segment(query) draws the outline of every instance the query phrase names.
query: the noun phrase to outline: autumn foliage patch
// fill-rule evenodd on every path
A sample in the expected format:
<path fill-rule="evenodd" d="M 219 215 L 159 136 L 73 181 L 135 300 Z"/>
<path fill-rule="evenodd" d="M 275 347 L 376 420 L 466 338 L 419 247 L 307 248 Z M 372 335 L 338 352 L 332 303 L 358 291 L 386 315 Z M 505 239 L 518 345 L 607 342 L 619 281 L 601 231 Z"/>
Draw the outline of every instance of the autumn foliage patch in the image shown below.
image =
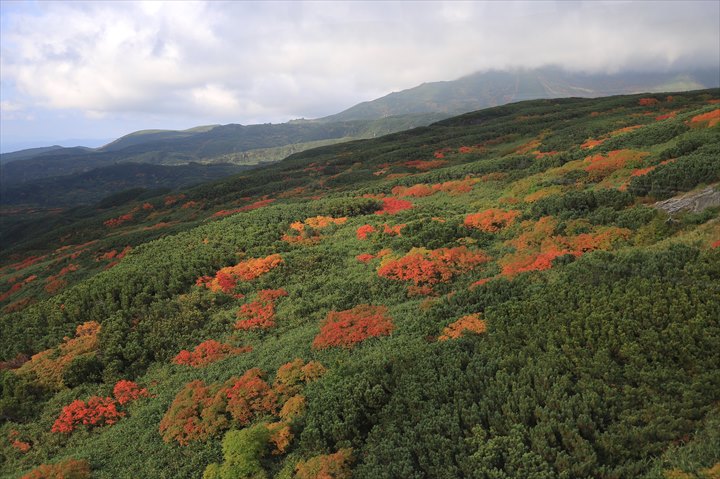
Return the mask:
<path fill-rule="evenodd" d="M 429 250 L 422 248 L 414 248 L 403 257 L 385 262 L 378 270 L 378 276 L 403 281 L 409 281 L 417 286 L 422 284 L 431 285 L 446 282 L 457 275 L 470 271 L 477 266 L 489 261 L 489 257 L 480 251 L 472 251 L 464 246 L 452 248 L 442 248 L 434 250 Z"/>
<path fill-rule="evenodd" d="M 263 258 L 255 258 L 242 261 L 234 266 L 225 267 L 216 272 L 214 277 L 205 276 L 197 279 L 196 284 L 199 286 L 203 286 L 214 292 L 222 292 L 228 294 L 232 293 L 239 281 L 251 281 L 265 274 L 283 263 L 282 257 L 278 254 L 274 254 Z"/>
<path fill-rule="evenodd" d="M 693 117 L 690 121 L 691 126 L 701 126 L 712 127 L 720 123 L 720 108 L 703 114 L 701 114 Z"/>
<path fill-rule="evenodd" d="M 463 224 L 467 227 L 476 229 L 490 233 L 494 233 L 513 224 L 516 218 L 521 214 L 520 211 L 514 210 L 507 211 L 498 209 L 489 209 L 482 212 L 466 216 Z"/>
<path fill-rule="evenodd" d="M 303 221 L 294 222 L 290 224 L 290 228 L 291 232 L 283 235 L 282 240 L 291 243 L 300 243 L 311 244 L 320 241 L 322 238 L 319 231 L 334 225 L 341 225 L 347 222 L 348 218 L 346 217 L 335 218 L 326 216 L 315 216 L 317 217 L 308 218 Z"/>
<path fill-rule="evenodd" d="M 421 183 L 413 185 L 409 187 L 401 186 L 392 187 L 391 193 L 396 196 L 403 197 L 424 197 L 433 195 L 440 192 L 445 192 L 451 195 L 458 195 L 470 192 L 475 184 L 479 182 L 479 179 L 471 178 L 467 178 L 463 180 L 457 180 L 434 184 L 425 184 Z"/>
<path fill-rule="evenodd" d="M 322 349 L 335 346 L 351 348 L 356 344 L 370 337 L 389 335 L 393 328 L 392 320 L 387 314 L 387 306 L 359 305 L 349 310 L 330 312 L 321 327 L 320 332 L 313 342 L 313 348 Z"/>
<path fill-rule="evenodd" d="M 304 411 L 304 398 L 299 395 L 306 383 L 316 380 L 325 372 L 325 368 L 317 362 L 306 363 L 299 358 L 280 367 L 272 386 L 266 382 L 264 372 L 257 368 L 252 368 L 239 377 L 233 377 L 222 383 L 206 384 L 202 381 L 196 380 L 189 383 L 178 393 L 161 421 L 159 430 L 166 442 L 176 441 L 181 445 L 186 445 L 193 441 L 204 441 L 235 424 L 246 426 L 258 416 L 279 414 L 284 420 L 289 420 Z M 277 448 L 286 447 L 291 437 L 281 431 L 284 427 L 277 424 Z"/>
<path fill-rule="evenodd" d="M 631 232 L 627 229 L 612 226 L 595 228 L 595 232 L 565 235 L 558 235 L 554 233 L 558 223 L 553 217 L 544 217 L 536 222 L 528 221 L 521 224 L 524 231 L 521 235 L 506 243 L 515 248 L 516 252 L 506 256 L 500 260 L 503 276 L 511 277 L 522 272 L 547 270 L 551 268 L 555 259 L 567 255 L 578 257 L 585 253 L 596 250 L 610 250 L 616 240 L 629 238 Z"/>
<path fill-rule="evenodd" d="M 614 150 L 604 155 L 596 155 L 588 157 L 583 161 L 585 165 L 584 170 L 589 173 L 591 178 L 596 179 L 603 178 L 617 170 L 624 168 L 630 164 L 638 162 L 648 155 L 648 153 L 631 150 Z"/>
<path fill-rule="evenodd" d="M 401 211 L 406 210 L 412 208 L 413 204 L 407 200 L 403 200 L 390 197 L 392 198 L 384 198 L 381 200 L 383 204 L 382 209 L 375 211 L 375 215 L 391 214 L 395 214 Z"/>
<path fill-rule="evenodd" d="M 444 341 L 458 338 L 467 332 L 471 332 L 479 334 L 486 332 L 486 324 L 484 320 L 480 319 L 480 314 L 473 314 L 464 316 L 444 328 L 442 333 L 438 338 L 439 341 Z"/>
<path fill-rule="evenodd" d="M 61 413 L 52 426 L 51 431 L 58 433 L 70 433 L 82 425 L 91 427 L 115 424 L 120 419 L 125 416 L 125 412 L 119 409 L 120 406 L 125 405 L 140 398 L 149 396 L 147 389 L 141 388 L 133 381 L 122 380 L 115 384 L 113 392 L 116 398 L 93 396 L 86 401 L 76 400 L 63 408 Z"/>
<path fill-rule="evenodd" d="M 404 162 L 403 164 L 408 167 L 414 168 L 420 171 L 426 171 L 438 168 L 447 164 L 447 160 L 437 159 L 435 160 L 412 160 Z"/>
<path fill-rule="evenodd" d="M 267 329 L 275 326 L 275 300 L 283 296 L 287 296 L 287 292 L 281 288 L 277 290 L 264 290 L 259 292 L 257 300 L 242 305 L 237 315 L 239 319 L 235 324 L 235 328 L 240 330 L 259 329 Z"/>
<path fill-rule="evenodd" d="M 95 353 L 99 346 L 99 337 L 100 327 L 99 323 L 93 321 L 80 324 L 76 329 L 75 338 L 66 338 L 58 347 L 42 351 L 32 356 L 30 360 L 17 369 L 17 375 L 27 375 L 36 377 L 39 384 L 53 390 L 59 390 L 64 386 L 63 379 L 63 373 L 75 358 Z"/>
<path fill-rule="evenodd" d="M 205 366 L 231 356 L 251 351 L 251 347 L 238 348 L 213 340 L 207 340 L 197 345 L 193 351 L 183 350 L 172 360 L 174 364 L 191 366 L 196 368 Z"/>
<path fill-rule="evenodd" d="M 24 475 L 21 479 L 90 479 L 91 474 L 89 463 L 85 460 L 68 459 L 58 463 L 52 464 L 43 464 Z"/>
<path fill-rule="evenodd" d="M 373 233 L 377 231 L 376 230 L 372 225 L 367 224 L 359 227 L 356 232 L 356 237 L 361 240 L 363 240 L 367 239 L 368 235 Z"/>
<path fill-rule="evenodd" d="M 337 452 L 332 454 L 316 456 L 306 461 L 302 461 L 296 465 L 295 476 L 296 479 L 350 479 L 351 475 L 350 465 L 353 459 L 351 448 L 341 449 Z"/>

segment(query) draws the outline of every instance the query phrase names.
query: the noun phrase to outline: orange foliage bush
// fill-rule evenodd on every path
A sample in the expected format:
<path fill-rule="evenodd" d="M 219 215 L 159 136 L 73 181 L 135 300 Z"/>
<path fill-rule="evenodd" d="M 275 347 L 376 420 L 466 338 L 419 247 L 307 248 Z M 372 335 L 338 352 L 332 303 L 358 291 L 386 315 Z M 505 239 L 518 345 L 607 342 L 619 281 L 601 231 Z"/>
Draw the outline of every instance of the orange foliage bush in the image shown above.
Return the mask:
<path fill-rule="evenodd" d="M 326 372 L 326 368 L 320 363 L 316 361 L 311 361 L 307 363 L 298 358 L 279 367 L 273 385 L 273 390 L 277 396 L 279 402 L 284 403 L 299 394 L 302 390 L 304 384 L 317 380 Z"/>
<path fill-rule="evenodd" d="M 65 370 L 76 357 L 96 352 L 100 344 L 98 336 L 100 329 L 99 323 L 93 321 L 81 324 L 76 329 L 76 338 L 65 338 L 65 341 L 56 348 L 46 350 L 33 355 L 30 360 L 17 369 L 17 374 L 35 376 L 39 384 L 53 390 L 60 390 L 64 385 L 62 377 Z"/>
<path fill-rule="evenodd" d="M 720 108 L 703 114 L 701 114 L 693 117 L 690 121 L 691 126 L 703 126 L 712 127 L 720 123 Z"/>
<path fill-rule="evenodd" d="M 21 439 L 21 433 L 15 429 L 11 429 L 7 437 L 8 441 L 15 450 L 21 453 L 25 453 L 29 451 L 32 447 L 30 443 Z"/>
<path fill-rule="evenodd" d="M 358 228 L 356 232 L 356 237 L 360 240 L 365 240 L 369 234 L 376 232 L 376 229 L 371 225 L 367 224 L 359 227 Z"/>
<path fill-rule="evenodd" d="M 322 325 L 319 333 L 313 341 L 313 347 L 317 349 L 325 349 L 329 347 L 336 346 L 351 348 L 356 344 L 368 338 L 390 334 L 393 328 L 392 320 L 387 315 L 387 306 L 358 305 L 352 309 L 338 312 L 331 311 Z"/>
<path fill-rule="evenodd" d="M 304 414 L 306 406 L 306 401 L 304 396 L 298 394 L 293 396 L 286 401 L 282 407 L 279 413 L 280 418 L 286 421 L 290 421 L 295 418 Z"/>
<path fill-rule="evenodd" d="M 648 155 L 648 153 L 629 150 L 614 150 L 609 152 L 606 156 L 598 155 L 587 157 L 584 161 L 585 165 L 584 170 L 589 173 L 591 178 L 595 179 L 602 178 L 617 170 L 624 168 L 629 162 L 636 162 Z"/>
<path fill-rule="evenodd" d="M 168 443 L 173 440 L 184 446 L 193 441 L 206 440 L 227 427 L 229 423 L 225 413 L 227 402 L 227 393 L 220 383 L 207 386 L 202 380 L 195 380 L 185 385 L 183 389 L 177 394 L 172 403 L 160 422 L 159 429 L 164 441 Z"/>
<path fill-rule="evenodd" d="M 596 232 L 567 236 L 553 235 L 557 222 L 553 217 L 545 217 L 536 222 L 524 222 L 520 225 L 525 231 L 521 235 L 506 243 L 515 247 L 516 253 L 508 255 L 501 259 L 502 275 L 510 277 L 523 272 L 551 269 L 554 259 L 566 255 L 571 255 L 577 257 L 589 251 L 611 249 L 614 242 L 619 239 L 627 239 L 630 235 L 630 230 L 616 227 L 610 227 L 598 228 Z"/>
<path fill-rule="evenodd" d="M 89 463 L 85 460 L 68 459 L 61 462 L 53 464 L 43 464 L 24 475 L 21 479 L 90 479 L 90 468 Z"/>
<path fill-rule="evenodd" d="M 299 462 L 296 467 L 295 474 L 295 479 L 351 479 L 351 473 L 350 464 L 353 462 L 352 449 L 341 449 L 333 454 L 316 456 L 306 461 Z"/>
<path fill-rule="evenodd" d="M 659 104 L 659 100 L 655 98 L 642 98 L 638 100 L 638 104 L 641 106 L 651 106 Z"/>
<path fill-rule="evenodd" d="M 487 262 L 490 258 L 480 251 L 470 251 L 464 246 L 452 248 L 442 248 L 435 250 L 428 250 L 420 248 L 414 248 L 401 258 L 387 262 L 378 269 L 378 275 L 390 279 L 413 282 L 417 286 L 422 284 L 431 285 L 449 281 L 453 276 L 464 273 L 483 263 Z"/>
<path fill-rule="evenodd" d="M 486 332 L 486 324 L 484 320 L 480 319 L 480 313 L 473 314 L 464 316 L 444 328 L 442 333 L 438 338 L 439 341 L 444 341 L 458 338 L 467 332 L 471 332 L 479 334 Z"/>
<path fill-rule="evenodd" d="M 429 196 L 435 193 L 432 187 L 426 184 L 419 183 L 409 187 L 397 186 L 392 188 L 391 193 L 396 196 L 413 197 L 422 197 Z"/>
<path fill-rule="evenodd" d="M 291 223 L 290 228 L 296 234 L 287 234 L 283 235 L 282 240 L 291 243 L 314 243 L 318 241 L 322 238 L 318 231 L 333 225 L 341 225 L 347 222 L 347 217 L 336 218 L 324 216 L 318 216 L 305 219 L 303 222 L 299 221 Z"/>
<path fill-rule="evenodd" d="M 408 201 L 395 198 L 384 198 L 381 200 L 383 203 L 383 207 L 379 210 L 375 211 L 375 215 L 391 214 L 395 214 L 401 211 L 406 210 L 412 208 L 412 203 Z"/>
<path fill-rule="evenodd" d="M 408 225 L 404 224 L 400 224 L 392 226 L 388 225 L 389 224 L 384 224 L 383 227 L 383 233 L 388 235 L 391 236 L 401 236 L 401 230 L 406 226 Z"/>
<path fill-rule="evenodd" d="M 240 377 L 232 377 L 225 382 L 206 385 L 203 381 L 196 380 L 189 383 L 178 393 L 160 423 L 160 431 L 165 442 L 177 441 L 181 445 L 186 445 L 193 441 L 204 441 L 231 426 L 231 419 L 244 426 L 248 424 L 260 415 L 275 415 L 280 408 L 280 417 L 286 422 L 299 415 L 304 411 L 305 399 L 298 394 L 306 383 L 316 380 L 326 371 L 320 363 L 312 361 L 306 364 L 299 358 L 280 367 L 272 387 L 264 380 L 264 372 L 257 368 L 249 369 Z M 286 447 L 292 437 L 277 429 L 276 445 L 278 449 L 287 439 Z M 282 429 L 280 425 L 276 423 L 277 428 Z"/>
<path fill-rule="evenodd" d="M 294 437 L 289 424 L 284 422 L 269 423 L 267 427 L 270 433 L 269 440 L 275 447 L 271 454 L 275 455 L 284 454 L 287 448 Z"/>
<path fill-rule="evenodd" d="M 512 210 L 506 211 L 498 209 L 489 209 L 482 212 L 466 216 L 463 224 L 467 227 L 472 228 L 491 233 L 496 232 L 505 227 L 512 225 L 521 212 L 516 210 Z"/>
<path fill-rule="evenodd" d="M 603 139 L 587 139 L 582 145 L 581 143 L 581 148 L 586 149 L 591 149 L 602 144 L 602 143 L 607 140 Z"/>
<path fill-rule="evenodd" d="M 234 266 L 226 267 L 219 270 L 214 277 L 202 277 L 197 279 L 196 284 L 207 288 L 214 292 L 223 292 L 227 294 L 231 293 L 234 289 L 239 281 L 250 281 L 268 272 L 283 263 L 282 257 L 278 254 L 273 254 L 263 258 L 255 258 L 242 261 Z"/>
<path fill-rule="evenodd" d="M 238 348 L 213 340 L 206 340 L 196 346 L 193 351 L 183 350 L 172 360 L 174 364 L 191 366 L 196 368 L 205 366 L 231 356 L 251 351 L 251 347 Z"/>
<path fill-rule="evenodd" d="M 236 421 L 242 425 L 248 425 L 257 414 L 268 413 L 273 413 L 277 407 L 277 398 L 275 393 L 263 379 L 263 373 L 259 368 L 254 368 L 247 371 L 239 378 L 234 381 L 228 388 L 226 393 L 227 397 L 227 410 Z"/>
<path fill-rule="evenodd" d="M 441 183 L 429 185 L 421 183 L 409 187 L 399 186 L 392 188 L 391 193 L 396 196 L 405 197 L 424 197 L 432 195 L 439 192 L 445 192 L 454 195 L 464 194 L 472 190 L 474 184 L 481 180 L 473 178 L 467 178 L 463 180 L 457 180 Z"/>

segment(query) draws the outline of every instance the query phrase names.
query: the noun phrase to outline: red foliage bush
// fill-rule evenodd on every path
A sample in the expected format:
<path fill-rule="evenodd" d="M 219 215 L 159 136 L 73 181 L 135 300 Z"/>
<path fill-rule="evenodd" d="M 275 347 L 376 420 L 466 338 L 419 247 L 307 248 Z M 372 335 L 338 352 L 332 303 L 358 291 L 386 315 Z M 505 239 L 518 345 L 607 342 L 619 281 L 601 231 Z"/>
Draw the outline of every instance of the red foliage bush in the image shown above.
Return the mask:
<path fill-rule="evenodd" d="M 241 306 L 237 314 L 239 320 L 235 323 L 235 328 L 240 330 L 259 329 L 267 329 L 275 326 L 275 311 L 273 302 L 266 302 L 257 300 L 252 302 L 247 303 Z"/>
<path fill-rule="evenodd" d="M 378 269 L 378 275 L 390 279 L 413 282 L 416 286 L 422 284 L 431 285 L 449 281 L 453 276 L 467 272 L 471 270 L 478 265 L 487 262 L 490 258 L 480 251 L 470 251 L 464 246 L 452 248 L 442 248 L 435 250 L 430 250 L 415 248 L 401 258 L 387 262 Z"/>
<path fill-rule="evenodd" d="M 313 341 L 313 347 L 317 349 L 325 349 L 329 347 L 336 346 L 351 348 L 356 344 L 370 337 L 389 335 L 393 328 L 392 320 L 387 315 L 387 306 L 358 305 L 352 309 L 338 312 L 334 311 L 329 313 L 321 328 L 320 332 Z"/>
<path fill-rule="evenodd" d="M 515 210 L 506 211 L 498 209 L 489 209 L 482 212 L 466 216 L 463 224 L 467 227 L 472 228 L 491 233 L 497 232 L 501 229 L 513 224 L 515 220 L 522 212 Z"/>
<path fill-rule="evenodd" d="M 69 433 L 75 430 L 79 425 L 93 426 L 112 425 L 125 415 L 125 413 L 117 410 L 118 403 L 113 399 L 108 397 L 91 396 L 87 402 L 80 400 L 75 400 L 70 405 L 63 407 L 61 414 L 54 423 L 51 429 L 52 432 L 63 433 Z"/>
<path fill-rule="evenodd" d="M 193 351 L 183 350 L 172 360 L 174 364 L 191 366 L 197 368 L 219 361 L 233 355 L 239 354 L 251 351 L 252 347 L 238 348 L 213 340 L 208 340 L 197 345 Z"/>
<path fill-rule="evenodd" d="M 267 329 L 275 326 L 275 306 L 274 301 L 280 297 L 287 296 L 287 292 L 281 288 L 277 290 L 263 290 L 258 293 L 259 298 L 255 301 L 242 305 L 238 313 L 239 321 L 235 323 L 235 328 L 240 330 L 257 329 Z"/>
<path fill-rule="evenodd" d="M 413 204 L 408 201 L 395 198 L 384 198 L 381 200 L 383 203 L 383 208 L 375 212 L 376 215 L 391 214 L 395 214 L 401 211 L 406 210 L 412 208 Z"/>
<path fill-rule="evenodd" d="M 638 100 L 638 104 L 641 106 L 653 106 L 659 104 L 659 100 L 655 98 L 642 98 Z"/>
<path fill-rule="evenodd" d="M 361 254 L 356 256 L 356 258 L 359 262 L 366 263 L 375 258 L 375 255 L 368 253 L 363 253 Z"/>
<path fill-rule="evenodd" d="M 113 394 L 119 404 L 124 405 L 142 398 L 150 397 L 148 390 L 145 388 L 140 388 L 137 383 L 127 380 L 120 380 L 115 385 L 113 389 Z"/>

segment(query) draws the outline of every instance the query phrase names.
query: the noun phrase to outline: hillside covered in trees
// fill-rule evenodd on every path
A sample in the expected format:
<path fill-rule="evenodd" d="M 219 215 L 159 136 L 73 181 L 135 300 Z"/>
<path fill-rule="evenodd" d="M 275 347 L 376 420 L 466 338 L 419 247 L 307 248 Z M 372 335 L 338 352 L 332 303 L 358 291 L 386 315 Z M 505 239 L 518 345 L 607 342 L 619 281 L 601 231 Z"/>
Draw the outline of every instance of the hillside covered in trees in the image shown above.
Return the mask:
<path fill-rule="evenodd" d="M 114 194 L 93 206 L 64 211 L 9 210 L 3 217 L 0 272 L 0 473 L 3 477 L 369 479 L 641 478 L 652 479 L 718 478 L 720 464 L 720 205 L 687 201 L 688 207 L 668 214 L 656 202 L 720 184 L 720 89 L 679 93 L 528 101 L 473 112 L 408 131 L 308 150 L 271 165 L 172 194 L 137 189 Z"/>

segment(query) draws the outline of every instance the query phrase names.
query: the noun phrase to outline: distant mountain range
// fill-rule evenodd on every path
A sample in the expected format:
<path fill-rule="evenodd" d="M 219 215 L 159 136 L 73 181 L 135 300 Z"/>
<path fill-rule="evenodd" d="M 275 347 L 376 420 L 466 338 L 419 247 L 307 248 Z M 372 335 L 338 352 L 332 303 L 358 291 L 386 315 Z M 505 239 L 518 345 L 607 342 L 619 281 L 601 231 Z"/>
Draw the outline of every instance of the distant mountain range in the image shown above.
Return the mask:
<path fill-rule="evenodd" d="M 335 115 L 324 117 L 322 121 L 341 121 L 374 119 L 407 114 L 444 113 L 449 116 L 508 103 L 532 99 L 574 97 L 596 97 L 647 92 L 684 91 L 720 86 L 720 70 L 700 70 L 684 72 L 637 72 L 609 74 L 595 74 L 573 73 L 554 66 L 534 69 L 519 69 L 504 71 L 491 71 L 475 73 L 456 80 L 426 83 L 413 88 L 390 94 L 375 100 L 361 103 Z"/>
<path fill-rule="evenodd" d="M 295 120 L 280 124 L 241 125 L 235 124 L 201 126 L 186 130 L 143 130 L 126 135 L 100 148 L 54 146 L 24 150 L 0 155 L 0 171 L 2 178 L 2 204 L 24 204 L 37 195 L 22 191 L 24 187 L 34 191 L 49 184 L 41 179 L 78 174 L 85 174 L 95 169 L 125 163 L 133 163 L 133 175 L 119 175 L 129 179 L 146 165 L 162 165 L 171 166 L 197 163 L 194 172 L 204 164 L 226 164 L 246 167 L 280 160 L 291 154 L 312 148 L 355 139 L 370 138 L 426 125 L 457 114 L 528 99 L 571 97 L 595 97 L 631 93 L 691 90 L 720 86 L 720 72 L 714 70 L 654 73 L 585 74 L 568 72 L 558 68 L 546 68 L 480 72 L 452 81 L 427 83 L 354 106 L 337 114 L 313 120 Z M 106 184 L 108 194 L 136 186 L 131 182 L 113 181 Z M 60 195 L 82 203 L 83 194 Z M 188 184 L 184 178 L 182 184 L 164 183 L 164 188 Z M 67 181 L 68 186 L 82 184 L 86 181 Z M 91 196 L 95 201 L 97 191 L 105 190 L 101 184 Z M 205 178 L 214 177 L 220 170 L 216 169 Z M 155 176 L 158 170 L 147 171 L 148 175 Z M 62 182 L 50 182 L 57 188 Z M 180 178 L 185 175 L 169 176 Z"/>

